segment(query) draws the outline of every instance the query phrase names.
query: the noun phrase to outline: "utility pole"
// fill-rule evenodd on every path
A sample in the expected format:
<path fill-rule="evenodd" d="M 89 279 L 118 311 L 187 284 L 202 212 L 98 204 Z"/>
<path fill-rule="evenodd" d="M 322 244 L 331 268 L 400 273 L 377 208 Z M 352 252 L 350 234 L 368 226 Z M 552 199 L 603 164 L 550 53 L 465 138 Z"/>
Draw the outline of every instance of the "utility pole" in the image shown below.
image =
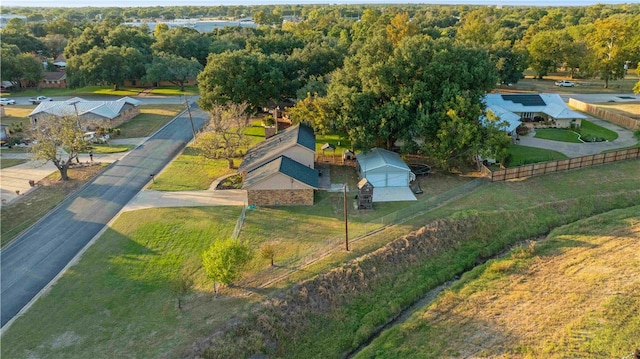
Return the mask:
<path fill-rule="evenodd" d="M 345 247 L 346 251 L 349 251 L 348 228 L 348 224 L 347 217 L 348 219 L 347 212 L 347 193 L 346 189 L 347 185 L 346 182 L 343 186 L 344 210 L 345 234 Z"/>
<path fill-rule="evenodd" d="M 192 130 L 193 138 L 194 141 L 196 138 L 196 133 L 195 128 L 193 122 L 192 115 L 190 109 L 190 105 L 185 95 L 184 100 L 185 98 L 185 104 L 188 112 Z"/>

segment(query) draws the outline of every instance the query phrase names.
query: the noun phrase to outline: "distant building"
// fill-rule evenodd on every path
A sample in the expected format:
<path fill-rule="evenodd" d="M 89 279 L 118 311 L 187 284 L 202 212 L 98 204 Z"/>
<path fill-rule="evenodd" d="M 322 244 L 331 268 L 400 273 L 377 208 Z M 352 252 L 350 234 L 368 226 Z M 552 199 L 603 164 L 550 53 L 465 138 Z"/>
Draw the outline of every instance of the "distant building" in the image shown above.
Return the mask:
<path fill-rule="evenodd" d="M 181 19 L 162 21 L 144 21 L 126 22 L 123 24 L 130 26 L 140 26 L 144 25 L 148 26 L 151 32 L 153 32 L 158 24 L 165 24 L 170 28 L 185 27 L 192 28 L 201 33 L 206 33 L 211 32 L 215 29 L 227 27 L 247 27 L 256 28 L 259 26 L 253 22 L 253 19 L 249 18 L 240 19 L 231 21 L 225 20 L 207 20 L 185 19 Z"/>

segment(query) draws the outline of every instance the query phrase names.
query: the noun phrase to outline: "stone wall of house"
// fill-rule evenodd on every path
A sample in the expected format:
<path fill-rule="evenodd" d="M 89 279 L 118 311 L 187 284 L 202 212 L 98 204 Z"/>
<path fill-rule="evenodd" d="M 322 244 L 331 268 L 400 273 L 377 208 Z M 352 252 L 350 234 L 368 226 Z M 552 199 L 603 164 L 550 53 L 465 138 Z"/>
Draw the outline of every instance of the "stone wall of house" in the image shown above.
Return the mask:
<path fill-rule="evenodd" d="M 247 192 L 249 205 L 264 206 L 293 205 L 313 205 L 314 201 L 314 189 L 304 189 L 302 190 L 248 190 Z"/>
<path fill-rule="evenodd" d="M 89 119 L 85 120 L 87 130 L 95 130 L 99 127 L 106 128 L 116 128 L 128 121 L 139 114 L 140 114 L 140 108 L 137 106 L 126 105 L 125 107 L 119 116 L 113 119 L 99 119 L 101 120 Z"/>

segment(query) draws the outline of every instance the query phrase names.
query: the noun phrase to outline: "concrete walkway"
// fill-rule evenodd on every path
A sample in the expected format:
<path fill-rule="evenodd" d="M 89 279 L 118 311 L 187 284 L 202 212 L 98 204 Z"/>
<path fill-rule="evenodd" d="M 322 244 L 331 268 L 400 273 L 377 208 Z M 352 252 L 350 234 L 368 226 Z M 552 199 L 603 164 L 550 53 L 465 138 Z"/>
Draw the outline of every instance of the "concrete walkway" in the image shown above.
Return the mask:
<path fill-rule="evenodd" d="M 535 130 L 531 131 L 525 136 L 520 136 L 520 145 L 547 149 L 557 151 L 564 154 L 569 157 L 577 157 L 601 153 L 601 152 L 611 150 L 632 146 L 636 144 L 638 140 L 634 138 L 632 132 L 618 126 L 602 120 L 588 117 L 588 121 L 616 132 L 619 137 L 613 141 L 607 142 L 581 143 L 571 143 L 535 138 Z"/>

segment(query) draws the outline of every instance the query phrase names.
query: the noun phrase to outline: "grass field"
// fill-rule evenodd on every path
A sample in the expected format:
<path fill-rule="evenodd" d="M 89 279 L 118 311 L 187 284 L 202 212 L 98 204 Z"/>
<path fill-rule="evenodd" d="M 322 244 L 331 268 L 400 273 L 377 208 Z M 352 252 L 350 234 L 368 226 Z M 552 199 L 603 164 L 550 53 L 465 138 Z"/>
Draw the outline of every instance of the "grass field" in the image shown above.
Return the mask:
<path fill-rule="evenodd" d="M 90 149 L 96 154 L 100 154 L 119 153 L 126 152 L 134 148 L 134 145 L 121 145 L 99 144 L 92 144 L 91 147 L 83 150 L 82 153 L 88 153 Z"/>
<path fill-rule="evenodd" d="M 2 169 L 11 167 L 19 165 L 27 162 L 27 160 L 25 159 L 4 159 L 4 158 L 0 160 L 0 168 L 2 168 Z"/>
<path fill-rule="evenodd" d="M 534 163 L 564 159 L 568 158 L 567 156 L 559 152 L 551 150 L 532 147 L 513 144 L 509 146 L 508 152 L 512 157 L 508 167 L 514 167 Z"/>
<path fill-rule="evenodd" d="M 594 105 L 601 107 L 613 112 L 636 119 L 640 120 L 640 102 L 627 102 L 623 103 L 598 103 Z"/>
<path fill-rule="evenodd" d="M 514 249 L 503 258 L 492 260 L 468 273 L 429 305 L 413 314 L 409 320 L 387 331 L 355 358 L 442 357 L 476 357 L 551 358 L 582 357 L 615 358 L 625 357 L 640 347 L 640 318 L 637 311 L 640 305 L 640 207 L 636 206 L 603 214 L 554 229 L 546 239 L 522 245 Z"/>
<path fill-rule="evenodd" d="M 228 168 L 228 163 L 225 159 L 217 160 L 210 160 L 200 156 L 197 150 L 189 146 L 157 176 L 154 183 L 150 183 L 147 188 L 152 190 L 167 191 L 205 190 L 209 188 L 211 184 L 215 179 L 225 175 L 234 173 L 237 171 Z"/>
<path fill-rule="evenodd" d="M 132 120 L 125 123 L 120 126 L 121 133 L 120 138 L 131 138 L 146 137 L 151 135 L 175 117 L 180 111 L 184 110 L 184 105 L 141 105 L 140 114 L 133 118 Z"/>
<path fill-rule="evenodd" d="M 181 154 L 164 169 L 156 178 L 155 183 L 150 184 L 148 188 L 153 190 L 168 191 L 203 190 L 209 189 L 212 182 L 217 178 L 237 172 L 237 169 L 228 169 L 228 161 L 225 159 L 206 159 L 199 154 L 199 150 L 190 143 Z M 264 140 L 264 129 L 259 121 L 255 121 L 251 127 L 246 132 L 249 138 L 250 145 L 252 146 Z M 239 166 L 242 160 L 240 157 L 234 160 L 235 167 Z"/>
<path fill-rule="evenodd" d="M 12 92 L 4 93 L 2 97 L 14 97 L 18 96 L 25 97 L 33 97 L 43 95 L 48 97 L 65 96 L 89 96 L 100 95 L 117 96 L 121 97 L 126 96 L 136 96 L 145 91 L 151 94 L 158 95 L 162 95 L 183 96 L 181 95 L 191 96 L 199 94 L 197 86 L 186 86 L 184 92 L 179 91 L 179 87 L 168 87 L 147 89 L 142 87 L 123 87 L 115 92 L 111 87 L 93 86 L 84 87 L 73 89 L 69 88 L 53 89 L 29 89 L 18 92 Z"/>
<path fill-rule="evenodd" d="M 225 289 L 223 297 L 212 299 L 210 284 L 204 278 L 199 267 L 199 253 L 212 240 L 230 235 L 240 208 L 192 208 L 158 209 L 129 212 L 115 222 L 113 228 L 90 249 L 81 262 L 70 270 L 46 297 L 40 299 L 3 337 L 2 357 L 37 356 L 55 358 L 132 356 L 137 357 L 177 357 L 197 339 L 207 335 L 236 313 L 246 312 L 247 307 L 282 285 L 283 280 L 263 290 L 256 286 L 285 269 L 309 260 L 311 256 L 328 248 L 341 246 L 342 218 L 340 196 L 319 196 L 317 206 L 249 210 L 241 236 L 255 246 L 269 241 L 277 246 L 276 268 L 270 268 L 266 260 L 257 258 L 251 265 L 243 286 Z M 637 189 L 638 160 L 535 178 L 526 181 L 490 184 L 464 197 L 402 224 L 353 243 L 351 252 L 338 251 L 321 261 L 296 273 L 296 280 L 305 279 L 379 247 L 400 236 L 420 227 L 432 219 L 485 211 L 492 214 L 486 228 L 517 224 L 513 217 L 518 213 L 527 214 L 525 233 L 559 221 L 558 216 L 547 214 L 548 218 L 531 219 L 546 204 L 592 197 L 595 192 L 603 196 Z M 379 294 L 372 293 L 368 301 L 357 301 L 346 306 L 344 311 L 312 320 L 301 318 L 303 322 L 312 324 L 308 337 L 293 337 L 291 344 L 300 348 L 298 352 L 292 352 L 290 357 L 308 357 L 331 348 L 332 353 L 351 346 L 356 337 L 363 338 L 381 320 L 415 296 L 419 296 L 428 281 L 411 279 L 409 272 L 396 286 Z M 195 286 L 184 302 L 184 310 L 178 310 L 167 282 L 181 271 L 185 271 L 195 278 Z M 399 208 L 382 208 L 350 217 L 352 231 L 380 228 L 374 217 Z M 590 211 L 592 207 L 577 203 L 562 208 L 571 217 L 575 211 Z M 453 268 L 460 268 L 462 257 L 454 256 Z M 502 211 L 516 211 L 505 223 Z M 598 199 L 597 206 L 604 208 L 613 204 Z M 455 270 L 448 267 L 436 278 L 446 278 L 446 272 Z M 447 188 L 447 178 L 443 178 L 442 190 Z M 254 292 L 252 296 L 244 296 L 247 291 Z M 632 201 L 632 196 L 624 196 L 625 200 Z M 474 260 L 466 253 L 465 260 Z"/>

